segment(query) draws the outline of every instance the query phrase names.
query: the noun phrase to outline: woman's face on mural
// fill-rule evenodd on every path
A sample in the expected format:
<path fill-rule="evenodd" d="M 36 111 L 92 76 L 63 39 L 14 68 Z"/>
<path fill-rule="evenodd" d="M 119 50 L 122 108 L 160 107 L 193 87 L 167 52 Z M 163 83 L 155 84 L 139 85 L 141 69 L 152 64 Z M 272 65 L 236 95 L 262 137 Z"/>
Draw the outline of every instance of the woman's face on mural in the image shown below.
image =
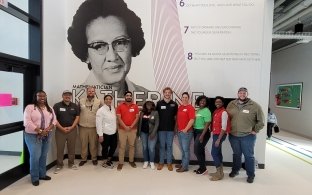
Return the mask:
<path fill-rule="evenodd" d="M 115 16 L 108 16 L 104 18 L 100 17 L 92 21 L 87 25 L 86 30 L 86 34 L 88 47 L 88 57 L 87 62 L 91 64 L 93 73 L 101 83 L 105 84 L 112 85 L 119 82 L 124 80 L 130 69 L 131 65 L 131 41 L 127 33 L 126 26 L 124 22 L 119 18 Z"/>

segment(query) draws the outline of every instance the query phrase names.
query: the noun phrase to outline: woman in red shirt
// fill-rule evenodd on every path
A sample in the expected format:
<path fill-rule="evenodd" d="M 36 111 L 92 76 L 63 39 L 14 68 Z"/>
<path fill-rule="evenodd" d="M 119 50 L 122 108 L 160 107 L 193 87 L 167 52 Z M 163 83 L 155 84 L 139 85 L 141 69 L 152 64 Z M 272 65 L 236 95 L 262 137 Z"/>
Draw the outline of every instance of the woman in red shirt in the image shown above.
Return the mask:
<path fill-rule="evenodd" d="M 175 171 L 179 172 L 183 172 L 188 171 L 188 167 L 190 158 L 190 143 L 193 135 L 193 131 L 192 126 L 194 122 L 195 118 L 195 110 L 193 106 L 189 103 L 189 94 L 185 91 L 182 95 L 182 105 L 179 106 L 177 114 L 178 140 L 179 138 L 180 149 L 182 153 L 182 163 L 181 165 L 177 165 L 176 168 L 179 168 Z"/>

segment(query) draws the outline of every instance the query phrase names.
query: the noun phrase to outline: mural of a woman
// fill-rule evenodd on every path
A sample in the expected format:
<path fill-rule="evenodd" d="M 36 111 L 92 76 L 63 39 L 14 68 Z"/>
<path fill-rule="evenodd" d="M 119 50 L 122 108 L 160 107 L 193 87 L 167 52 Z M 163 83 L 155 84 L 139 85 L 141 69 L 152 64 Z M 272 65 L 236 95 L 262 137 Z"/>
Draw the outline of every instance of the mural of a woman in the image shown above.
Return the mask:
<path fill-rule="evenodd" d="M 145 45 L 144 34 L 142 28 L 141 19 L 132 11 L 128 8 L 126 3 L 122 0 L 86 0 L 81 4 L 73 18 L 72 24 L 68 30 L 68 35 L 67 39 L 71 46 L 73 52 L 81 61 L 86 63 L 90 73 L 83 85 L 105 85 L 105 87 L 118 92 L 118 96 L 122 97 L 125 91 L 132 91 L 147 92 L 148 90 L 130 81 L 127 76 L 131 68 L 132 57 L 138 56 Z M 144 97 L 139 97 L 144 99 Z"/>

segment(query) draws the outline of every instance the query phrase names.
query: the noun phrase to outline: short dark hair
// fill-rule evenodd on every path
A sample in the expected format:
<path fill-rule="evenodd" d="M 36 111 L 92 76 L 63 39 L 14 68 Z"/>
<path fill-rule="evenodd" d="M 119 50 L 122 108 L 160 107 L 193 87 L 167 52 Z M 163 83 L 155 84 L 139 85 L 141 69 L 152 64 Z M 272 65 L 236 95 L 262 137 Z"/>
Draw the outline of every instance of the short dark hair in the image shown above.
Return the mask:
<path fill-rule="evenodd" d="M 146 101 L 143 105 L 142 113 L 143 111 L 143 113 L 147 113 L 148 109 L 147 111 L 147 106 L 145 106 L 149 103 L 153 104 L 152 105 L 151 111 L 152 109 L 152 111 L 156 109 L 155 103 L 152 101 Z"/>
<path fill-rule="evenodd" d="M 129 92 L 132 96 L 132 92 L 130 91 L 125 91 L 124 96 L 126 96 Z"/>
<path fill-rule="evenodd" d="M 185 95 L 187 95 L 189 99 L 190 96 L 188 92 L 184 92 L 183 91 L 182 96 Z"/>
<path fill-rule="evenodd" d="M 89 23 L 99 17 L 115 16 L 121 19 L 125 23 L 128 35 L 131 39 L 132 47 L 132 55 L 133 57 L 137 56 L 145 45 L 144 34 L 142 27 L 141 19 L 135 14 L 132 10 L 128 9 L 127 4 L 122 0 L 87 0 L 81 4 L 73 18 L 72 25 L 69 27 L 67 32 L 68 34 L 67 41 L 71 44 L 73 53 L 83 62 L 87 62 L 86 61 L 88 57 L 88 52 L 86 32 L 86 28 Z M 88 68 L 91 70 L 92 67 L 88 64 Z"/>
<path fill-rule="evenodd" d="M 111 97 L 112 100 L 113 98 L 113 96 L 108 94 L 106 95 L 105 95 L 103 99 L 105 100 L 107 97 Z"/>
<path fill-rule="evenodd" d="M 219 99 L 220 100 L 221 100 L 224 105 L 225 101 L 224 97 L 220 96 L 216 96 L 215 100 Z"/>
<path fill-rule="evenodd" d="M 204 95 L 202 95 L 198 97 L 197 98 L 195 102 L 195 105 L 198 106 L 199 106 L 199 102 L 203 99 L 207 100 L 206 101 L 206 106 L 204 106 L 208 108 L 209 106 L 209 98 Z"/>

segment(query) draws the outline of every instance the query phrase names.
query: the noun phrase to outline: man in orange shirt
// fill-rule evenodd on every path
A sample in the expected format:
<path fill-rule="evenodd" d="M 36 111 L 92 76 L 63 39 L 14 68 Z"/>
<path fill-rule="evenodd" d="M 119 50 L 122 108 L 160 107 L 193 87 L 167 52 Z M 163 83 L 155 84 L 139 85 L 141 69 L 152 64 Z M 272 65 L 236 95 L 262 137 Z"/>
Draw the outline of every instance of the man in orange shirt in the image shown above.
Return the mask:
<path fill-rule="evenodd" d="M 128 91 L 126 91 L 124 95 L 125 95 L 125 102 L 121 103 L 117 108 L 117 116 L 119 124 L 118 134 L 119 136 L 119 163 L 117 167 L 117 170 L 121 170 L 123 166 L 124 162 L 124 158 L 126 146 L 127 140 L 129 144 L 129 163 L 131 167 L 136 168 L 136 165 L 134 161 L 135 145 L 136 136 L 137 130 L 137 124 L 139 117 L 139 110 L 138 106 L 134 103 L 132 101 L 132 92 Z"/>

